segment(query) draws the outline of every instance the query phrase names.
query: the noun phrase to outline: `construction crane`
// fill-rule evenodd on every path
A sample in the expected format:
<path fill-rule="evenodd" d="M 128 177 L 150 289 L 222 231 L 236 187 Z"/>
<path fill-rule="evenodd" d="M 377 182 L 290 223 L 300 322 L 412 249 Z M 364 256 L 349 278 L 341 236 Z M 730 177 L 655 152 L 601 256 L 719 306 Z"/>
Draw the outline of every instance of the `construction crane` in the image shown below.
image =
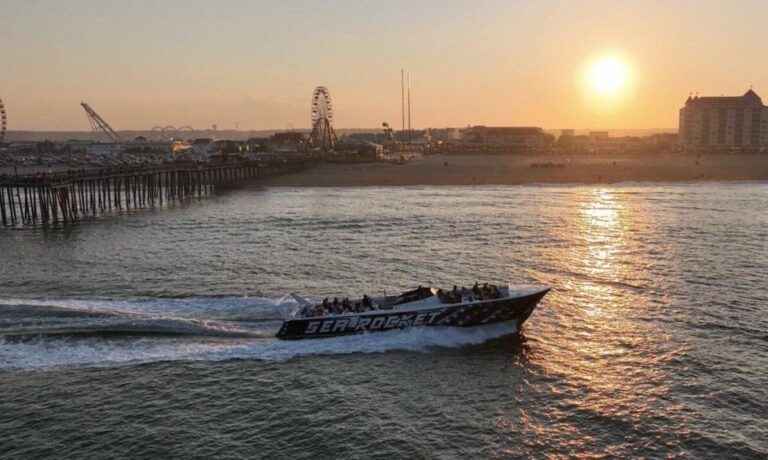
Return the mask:
<path fill-rule="evenodd" d="M 103 118 L 100 117 L 88 104 L 83 102 L 81 105 L 85 111 L 92 129 L 94 133 L 103 133 L 107 135 L 113 143 L 119 143 L 120 139 L 118 135 Z"/>

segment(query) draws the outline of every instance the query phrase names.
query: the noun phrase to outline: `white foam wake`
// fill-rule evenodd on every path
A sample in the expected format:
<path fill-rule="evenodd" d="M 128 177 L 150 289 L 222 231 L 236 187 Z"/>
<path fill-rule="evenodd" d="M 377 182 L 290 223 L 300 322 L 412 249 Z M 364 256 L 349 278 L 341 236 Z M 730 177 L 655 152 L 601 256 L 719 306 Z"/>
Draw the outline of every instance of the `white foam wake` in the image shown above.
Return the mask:
<path fill-rule="evenodd" d="M 273 299 L 261 297 L 192 297 L 190 298 L 99 299 L 0 299 L 0 306 L 30 305 L 93 312 L 123 313 L 161 315 L 168 317 L 213 317 L 221 319 L 259 317 L 280 318 L 284 311 L 295 306 L 295 301 L 290 298 Z"/>
<path fill-rule="evenodd" d="M 99 338 L 77 339 L 54 339 L 38 338 L 31 340 L 18 341 L 0 337 L 0 370 L 36 369 L 65 366 L 109 366 L 166 361 L 219 361 L 235 359 L 252 359 L 268 361 L 286 361 L 300 356 L 363 353 L 380 353 L 399 350 L 404 351 L 426 352 L 437 347 L 459 347 L 479 343 L 516 332 L 516 324 L 513 322 L 472 328 L 457 328 L 441 327 L 417 328 L 314 340 L 284 341 L 273 339 L 263 339 L 244 341 L 200 341 L 142 338 L 134 340 L 107 340 Z"/>

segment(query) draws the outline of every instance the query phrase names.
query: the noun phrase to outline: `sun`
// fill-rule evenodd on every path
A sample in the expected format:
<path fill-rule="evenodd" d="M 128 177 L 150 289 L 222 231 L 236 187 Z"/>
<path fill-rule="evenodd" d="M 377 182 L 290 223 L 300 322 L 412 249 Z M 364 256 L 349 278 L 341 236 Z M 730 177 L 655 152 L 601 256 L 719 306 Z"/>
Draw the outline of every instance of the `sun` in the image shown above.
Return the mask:
<path fill-rule="evenodd" d="M 590 66 L 587 74 L 588 80 L 592 88 L 599 94 L 605 96 L 610 96 L 618 93 L 622 90 L 626 88 L 629 77 L 629 72 L 628 65 L 624 61 L 617 57 L 602 57 L 595 60 Z"/>

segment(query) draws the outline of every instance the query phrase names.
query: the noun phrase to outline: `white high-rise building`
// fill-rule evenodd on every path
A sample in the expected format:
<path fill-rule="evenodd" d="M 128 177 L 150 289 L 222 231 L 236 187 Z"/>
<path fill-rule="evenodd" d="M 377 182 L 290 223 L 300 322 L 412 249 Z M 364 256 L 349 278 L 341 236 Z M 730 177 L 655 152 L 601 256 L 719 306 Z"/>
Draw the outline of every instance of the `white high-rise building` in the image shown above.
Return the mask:
<path fill-rule="evenodd" d="M 679 141 L 681 145 L 688 148 L 727 147 L 753 147 L 768 146 L 768 107 L 764 106 L 761 99 L 751 88 L 741 97 L 689 97 L 684 107 L 680 109 L 679 120 Z"/>

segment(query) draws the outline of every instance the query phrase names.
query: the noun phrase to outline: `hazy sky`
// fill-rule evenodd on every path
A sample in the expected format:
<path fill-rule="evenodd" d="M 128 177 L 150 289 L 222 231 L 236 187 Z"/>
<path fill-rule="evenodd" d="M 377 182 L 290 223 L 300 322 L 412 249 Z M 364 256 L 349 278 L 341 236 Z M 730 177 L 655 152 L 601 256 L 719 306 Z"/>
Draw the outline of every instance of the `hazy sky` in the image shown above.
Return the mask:
<path fill-rule="evenodd" d="M 172 1 L 0 0 L 0 95 L 8 110 L 10 130 L 86 130 L 89 126 L 78 102 L 87 101 L 117 129 L 148 129 L 156 125 L 188 125 L 204 129 L 216 123 L 220 129 L 262 129 L 309 126 L 310 97 L 314 86 L 327 85 L 333 97 L 337 128 L 377 127 L 384 121 L 400 126 L 400 67 L 412 71 L 413 127 L 465 126 L 469 124 L 542 126 L 546 128 L 676 128 L 679 108 L 691 91 L 704 95 L 741 94 L 751 86 L 768 101 L 768 0 L 564 1 L 415 1 L 310 1 L 196 0 Z M 618 56 L 628 66 L 628 84 L 615 96 L 601 99 L 584 81 L 589 62 L 602 55 Z"/>

